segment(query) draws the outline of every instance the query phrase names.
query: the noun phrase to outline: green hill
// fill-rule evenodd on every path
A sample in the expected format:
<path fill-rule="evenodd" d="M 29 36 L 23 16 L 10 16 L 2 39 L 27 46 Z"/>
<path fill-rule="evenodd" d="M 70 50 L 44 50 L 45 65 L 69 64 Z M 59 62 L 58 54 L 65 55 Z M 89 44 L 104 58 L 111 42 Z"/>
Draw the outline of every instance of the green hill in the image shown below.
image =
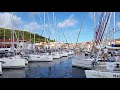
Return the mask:
<path fill-rule="evenodd" d="M 33 44 L 34 38 L 34 34 L 27 31 L 24 31 L 24 40 L 30 41 L 30 33 L 31 35 L 31 41 Z M 19 30 L 15 30 L 14 37 L 16 40 L 18 37 L 19 34 L 19 39 L 23 39 L 23 31 Z M 41 42 L 45 41 L 45 37 L 38 35 L 40 34 L 35 34 L 35 41 L 38 42 L 43 41 Z M 11 29 L 5 29 L 5 39 L 7 39 L 11 38 Z M 4 28 L 0 28 L 0 39 L 3 39 L 4 37 Z M 54 42 L 54 40 L 50 40 L 51 39 L 46 38 L 47 42 L 49 39 L 51 42 Z"/>

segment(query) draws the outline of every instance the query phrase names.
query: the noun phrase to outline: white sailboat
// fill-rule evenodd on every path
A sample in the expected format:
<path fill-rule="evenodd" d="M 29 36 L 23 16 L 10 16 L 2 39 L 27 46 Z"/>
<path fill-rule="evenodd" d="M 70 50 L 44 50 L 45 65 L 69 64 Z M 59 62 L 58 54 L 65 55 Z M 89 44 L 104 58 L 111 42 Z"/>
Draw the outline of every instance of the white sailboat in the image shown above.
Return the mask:
<path fill-rule="evenodd" d="M 115 71 L 111 72 L 109 71 L 105 71 L 91 70 L 85 70 L 86 77 L 89 78 L 120 78 L 120 72 L 113 72 Z"/>
<path fill-rule="evenodd" d="M 52 61 L 53 59 L 52 55 L 40 55 L 30 54 L 29 56 L 29 60 L 27 61 Z"/>
<path fill-rule="evenodd" d="M 92 69 L 92 65 L 94 60 L 93 58 L 86 58 L 82 56 L 81 57 L 83 58 L 74 58 L 72 61 L 72 66 L 74 66 L 88 69 Z M 80 35 L 80 34 L 82 27 L 84 18 L 83 16 L 82 22 L 78 36 L 76 44 L 76 46 Z"/>
<path fill-rule="evenodd" d="M 6 63 L 2 63 L 2 67 L 5 68 L 21 68 L 25 67 L 25 60 L 20 58 L 16 58 L 15 55 L 11 57 L 2 57 L 0 61 L 2 61 Z M 15 53 L 13 52 L 15 51 L 14 48 L 14 34 L 15 30 L 11 30 L 11 52 Z M 12 23 L 12 17 L 10 16 L 13 16 L 9 14 L 9 16 L 11 20 Z M 5 38 L 4 37 L 4 39 L 5 39 Z"/>
<path fill-rule="evenodd" d="M 6 58 L 5 56 L 4 59 L 3 57 L 1 61 L 6 62 L 2 64 L 2 67 L 5 68 L 25 68 L 25 60 L 23 59 L 18 58 L 14 57 L 8 57 Z"/>
<path fill-rule="evenodd" d="M 78 59 L 74 58 L 72 61 L 72 66 L 75 67 L 79 67 L 88 69 L 92 69 L 93 68 L 92 65 L 92 61 L 93 63 L 94 59 L 82 59 L 84 58 Z"/>
<path fill-rule="evenodd" d="M 29 58 L 25 56 L 16 55 L 15 58 L 20 59 L 18 58 L 25 60 L 25 65 L 28 65 L 28 60 Z"/>
<path fill-rule="evenodd" d="M 53 24 L 54 22 L 53 26 L 54 30 L 53 28 L 54 32 L 53 31 L 54 35 L 54 40 L 56 41 L 55 44 L 55 49 L 54 47 L 55 51 L 53 52 L 52 53 L 53 59 L 58 59 L 62 57 L 62 55 L 61 57 L 59 51 L 57 51 L 57 38 L 55 37 L 56 33 L 56 25 L 57 27 L 56 19 L 53 11 Z"/>
<path fill-rule="evenodd" d="M 38 54 L 40 53 L 35 54 L 35 32 L 34 35 L 34 54 L 29 54 L 28 57 L 29 57 L 28 61 L 34 61 L 32 62 L 37 61 L 52 61 L 53 59 L 52 55 L 44 54 Z M 45 11 L 44 13 L 44 32 L 45 30 Z M 34 12 L 33 14 L 33 21 L 34 19 Z M 34 28 L 34 25 L 33 26 Z"/>
<path fill-rule="evenodd" d="M 97 66 L 96 64 L 96 68 L 93 70 L 85 70 L 86 78 L 120 78 L 120 62 L 103 62 L 100 64 L 99 65 L 99 61 Z M 108 18 L 107 23 L 105 29 L 105 34 L 103 35 L 105 35 L 108 28 L 108 27 L 112 13 L 113 12 L 110 12 Z M 99 60 L 97 60 L 100 54 L 101 48 L 103 43 L 103 39 L 102 42 L 100 46 L 100 51 L 99 49 L 98 55 L 96 61 L 96 62 Z"/>

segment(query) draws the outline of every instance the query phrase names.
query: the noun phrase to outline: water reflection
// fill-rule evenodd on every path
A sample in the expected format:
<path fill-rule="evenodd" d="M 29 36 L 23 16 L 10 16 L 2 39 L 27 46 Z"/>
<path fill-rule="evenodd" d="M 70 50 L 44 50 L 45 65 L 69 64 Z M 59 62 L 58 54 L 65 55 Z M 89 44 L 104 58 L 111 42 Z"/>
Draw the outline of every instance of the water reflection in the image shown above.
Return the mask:
<path fill-rule="evenodd" d="M 56 59 L 52 61 L 54 62 L 32 62 L 27 65 L 25 69 L 3 69 L 3 74 L 4 75 L 0 76 L 0 78 L 73 78 L 71 77 L 76 78 L 85 78 L 85 74 L 83 69 L 77 68 L 72 68 L 72 59 L 75 58 L 79 58 L 80 56 L 80 54 L 77 54 L 72 57 L 64 57 L 60 59 Z"/>
<path fill-rule="evenodd" d="M 25 69 L 3 69 L 3 74 L 4 75 L 0 76 L 2 78 L 25 78 Z"/>
<path fill-rule="evenodd" d="M 32 77 L 37 78 L 67 78 L 72 77 L 72 73 L 71 60 L 67 58 L 63 58 L 59 59 L 56 59 L 52 62 L 41 62 L 29 63 L 28 70 L 26 73 L 26 78 L 34 78 Z"/>

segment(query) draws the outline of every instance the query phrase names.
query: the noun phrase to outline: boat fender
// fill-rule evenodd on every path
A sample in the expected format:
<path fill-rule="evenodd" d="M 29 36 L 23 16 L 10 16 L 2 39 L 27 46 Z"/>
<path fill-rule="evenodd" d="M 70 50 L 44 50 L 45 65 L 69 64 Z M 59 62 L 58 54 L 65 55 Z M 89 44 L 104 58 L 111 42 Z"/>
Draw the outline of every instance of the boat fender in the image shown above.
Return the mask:
<path fill-rule="evenodd" d="M 120 66 L 119 64 L 116 64 L 116 68 L 119 68 Z"/>
<path fill-rule="evenodd" d="M 97 65 L 97 63 L 94 59 L 94 61 L 92 61 L 92 67 L 94 68 L 95 65 Z"/>

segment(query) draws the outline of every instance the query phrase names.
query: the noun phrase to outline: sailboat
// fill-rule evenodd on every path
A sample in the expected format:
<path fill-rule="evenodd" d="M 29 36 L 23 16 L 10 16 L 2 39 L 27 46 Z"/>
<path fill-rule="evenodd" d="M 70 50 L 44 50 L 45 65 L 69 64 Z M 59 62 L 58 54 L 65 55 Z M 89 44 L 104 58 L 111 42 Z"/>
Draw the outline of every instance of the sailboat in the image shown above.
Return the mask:
<path fill-rule="evenodd" d="M 56 20 L 54 13 L 53 11 L 53 27 L 54 33 L 53 31 L 54 35 L 54 37 L 55 43 L 54 41 L 55 47 L 53 52 L 52 50 L 52 53 L 53 59 L 57 59 L 61 58 L 60 53 L 57 49 L 57 43 L 58 45 L 57 40 L 56 36 L 55 38 L 56 26 L 57 26 L 56 23 L 57 25 Z"/>
<path fill-rule="evenodd" d="M 28 55 L 29 59 L 27 60 L 32 62 L 37 61 L 52 61 L 53 59 L 52 55 L 50 55 L 47 53 L 42 54 L 38 53 L 35 53 L 35 32 L 34 34 L 34 46 L 33 44 L 34 53 Z M 44 32 L 45 30 L 45 11 L 44 13 Z M 34 19 L 34 12 L 33 14 L 33 21 Z M 34 25 L 33 26 L 34 28 Z"/>
<path fill-rule="evenodd" d="M 91 57 L 91 55 L 86 58 L 85 56 L 85 58 L 77 59 L 73 59 L 72 62 L 72 66 L 83 67 L 81 68 L 92 69 L 93 68 L 95 59 L 96 57 L 94 53 L 93 52 L 93 57 Z M 103 20 L 103 17 L 105 21 L 106 20 L 108 19 L 102 16 L 105 15 L 103 14 L 108 15 L 106 13 L 102 13 L 101 15 L 101 19 L 100 19 L 98 30 L 101 25 L 101 20 Z M 98 37 L 100 38 L 101 35 L 101 38 L 103 38 L 103 34 L 105 31 L 104 29 L 102 32 L 101 30 L 102 34 Z M 102 59 L 100 55 L 97 59 L 98 61 L 102 61 L 100 60 Z M 104 21 L 104 28 L 106 25 L 105 26 L 106 22 Z M 98 46 L 94 46 L 95 48 Z M 95 44 L 96 39 L 94 42 Z M 99 53 L 101 53 L 100 51 Z M 95 18 L 94 17 L 94 19 L 95 19 Z M 96 33 L 95 34 L 96 36 Z M 95 37 L 94 36 L 94 38 L 95 38 Z M 99 46 L 100 46 L 100 45 L 99 44 Z"/>
<path fill-rule="evenodd" d="M 101 49 L 103 45 L 104 38 L 108 28 L 109 22 L 110 24 L 110 20 L 112 13 L 113 12 L 109 12 L 108 15 L 107 21 L 106 22 L 105 31 L 103 35 L 103 39 L 101 40 L 100 47 L 96 60 L 97 64 L 96 64 L 94 69 L 92 70 L 85 70 L 86 78 L 120 78 L 120 62 L 114 61 L 116 62 L 103 62 L 106 63 L 106 64 L 102 66 L 102 65 L 99 61 L 98 63 L 98 58 L 100 54 Z"/>
<path fill-rule="evenodd" d="M 9 51 L 7 52 L 0 53 L 3 54 L 4 58 L 3 56 L 0 61 L 4 62 L 3 64 L 2 62 L 2 67 L 5 68 L 25 68 L 25 60 L 20 58 L 16 58 L 15 55 L 14 41 L 14 34 L 15 30 L 11 30 L 11 49 L 9 53 Z M 12 23 L 12 19 L 11 15 L 9 15 L 11 20 Z M 8 54 L 10 53 L 12 53 L 10 57 Z M 6 50 L 4 47 L 4 52 Z M 7 56 L 8 57 L 5 56 L 6 54 Z M 5 41 L 5 38 L 4 39 Z"/>
<path fill-rule="evenodd" d="M 94 60 L 94 58 L 85 58 L 81 57 L 83 58 L 73 58 L 72 62 L 72 66 L 80 67 L 88 69 L 92 69 L 92 63 Z M 83 16 L 82 22 L 79 33 L 78 32 L 78 36 L 76 44 L 76 46 L 80 35 L 80 34 L 83 24 L 84 17 Z"/>

